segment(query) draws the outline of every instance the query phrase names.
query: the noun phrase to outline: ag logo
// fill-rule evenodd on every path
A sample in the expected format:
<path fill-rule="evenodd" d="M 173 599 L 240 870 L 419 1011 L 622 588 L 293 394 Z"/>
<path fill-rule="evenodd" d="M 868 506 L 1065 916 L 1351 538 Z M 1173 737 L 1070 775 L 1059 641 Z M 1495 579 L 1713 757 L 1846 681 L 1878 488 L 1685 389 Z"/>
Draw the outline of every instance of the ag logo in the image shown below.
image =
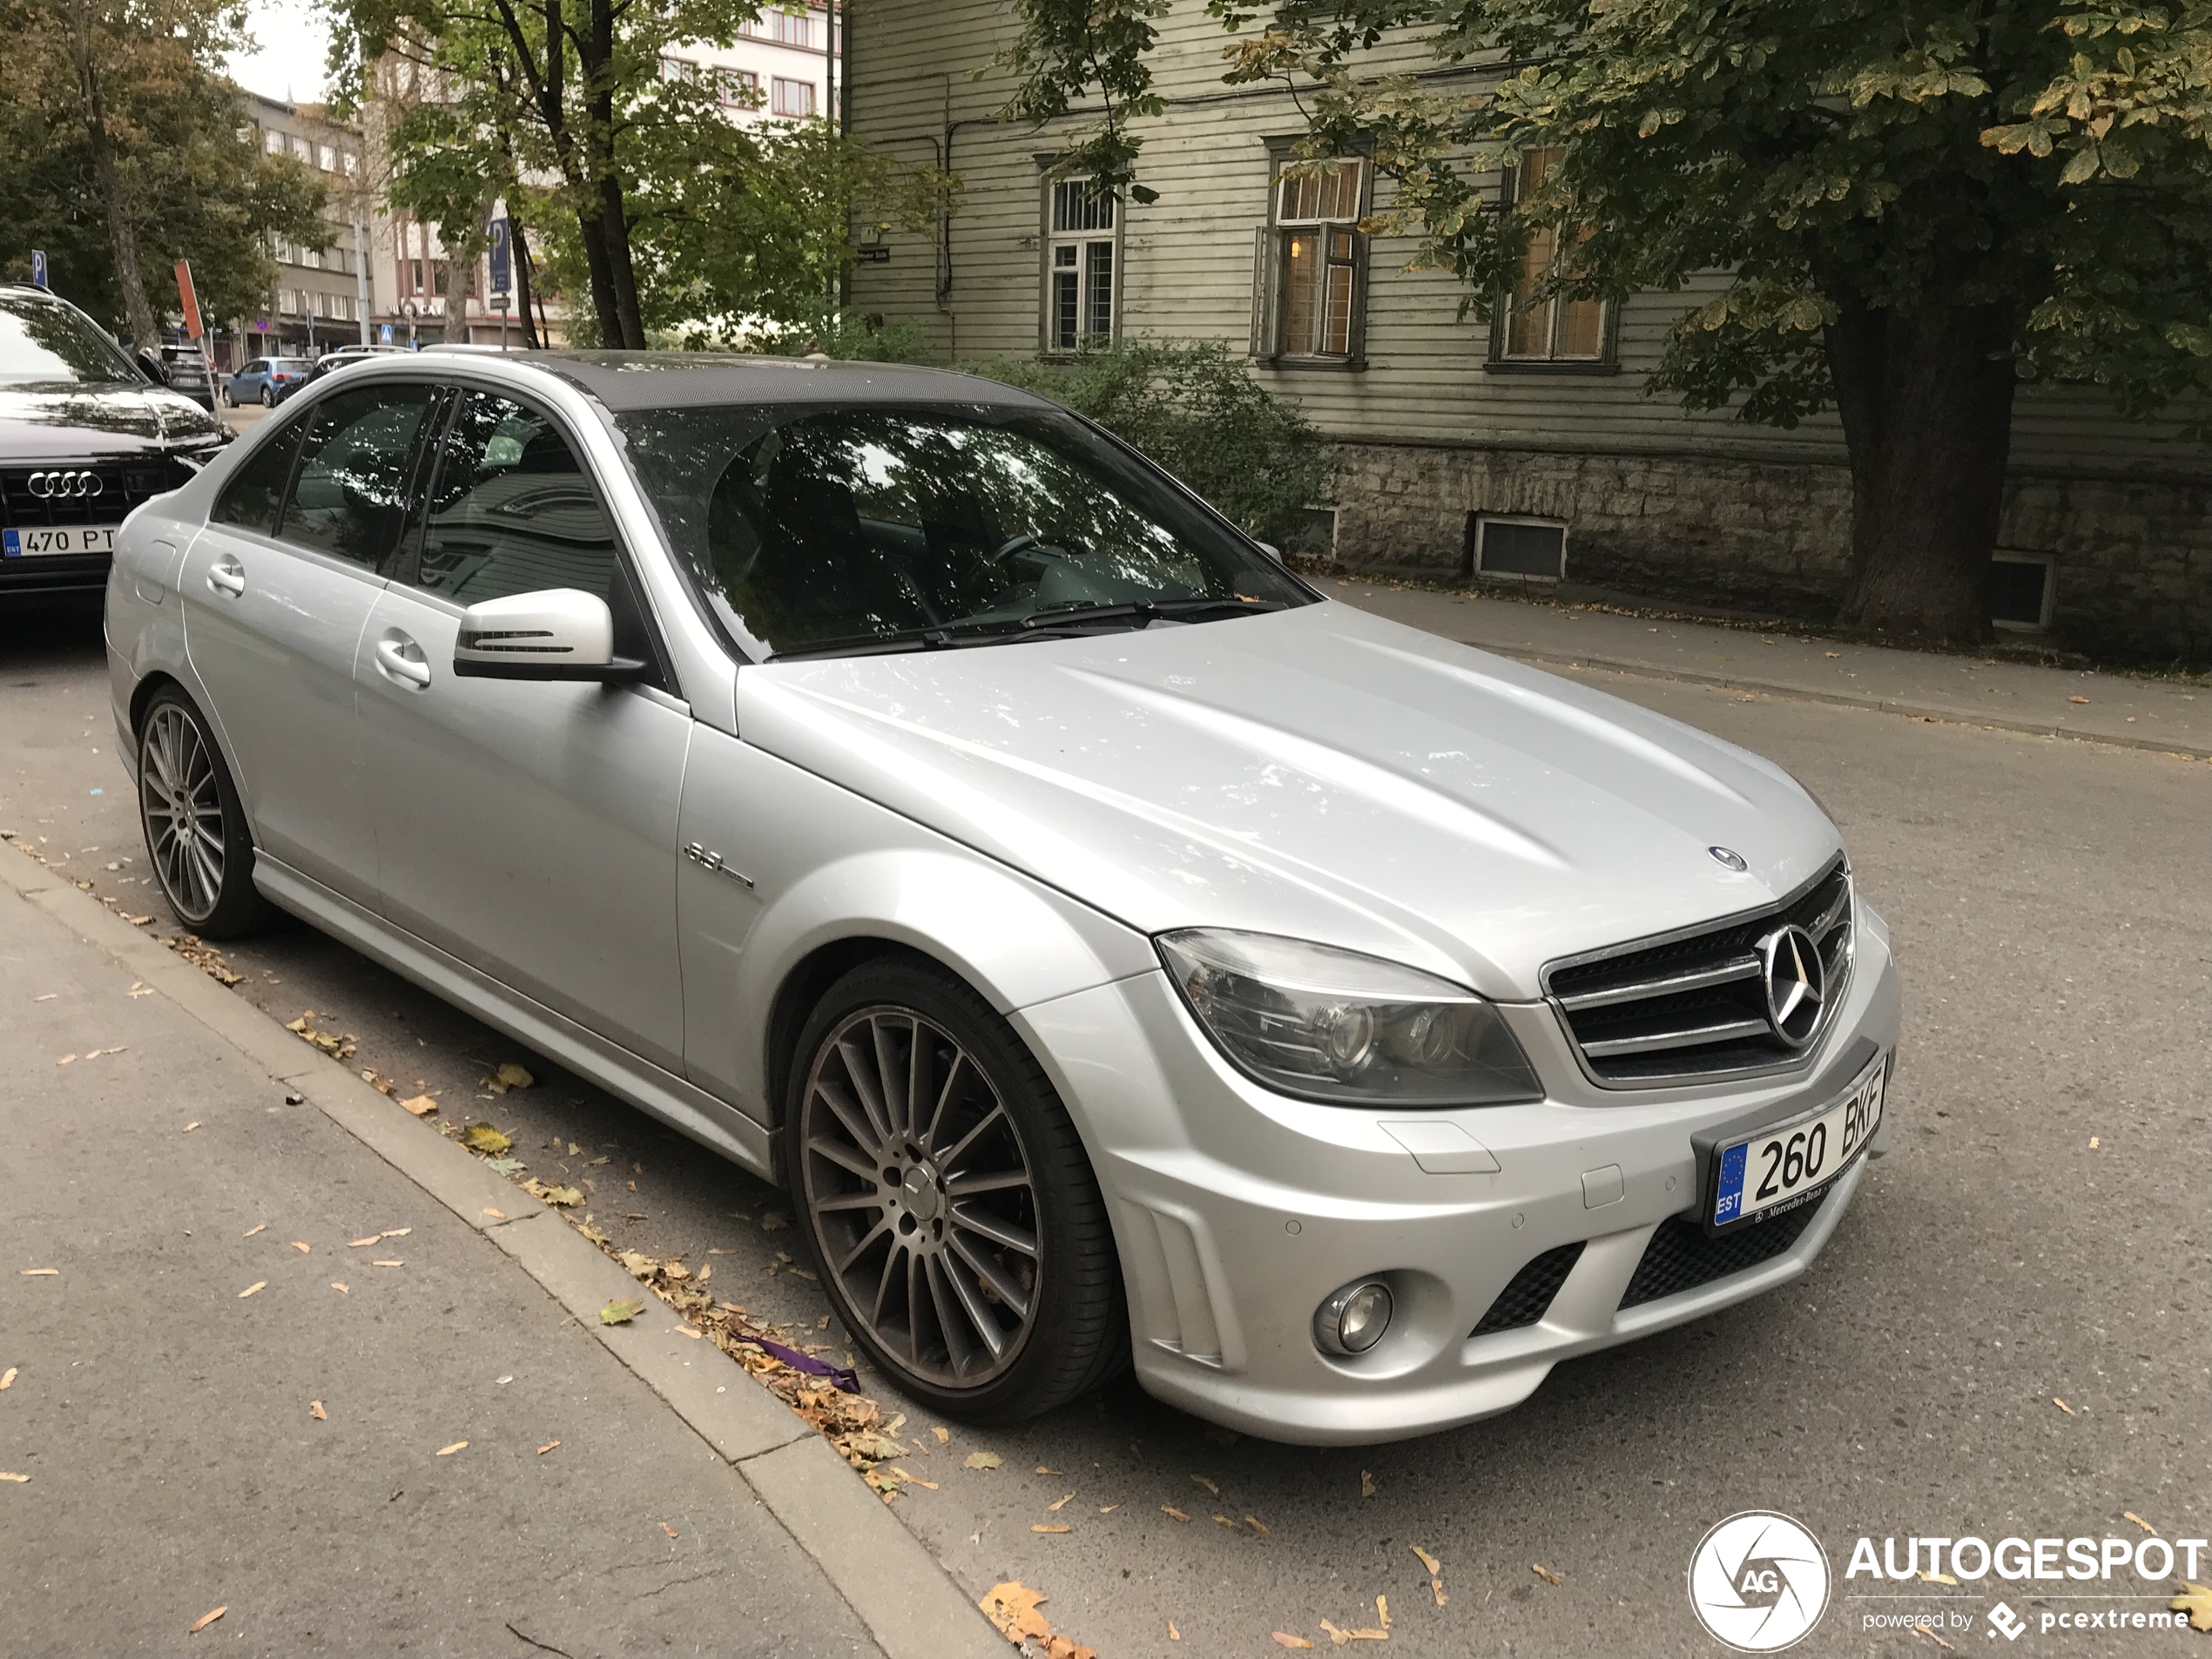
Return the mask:
<path fill-rule="evenodd" d="M 1830 1568 L 1818 1541 L 1798 1522 L 1777 1513 L 1752 1511 L 1733 1515 L 1709 1530 L 1694 1553 L 1689 1573 L 1689 1594 L 1693 1610 L 1708 1633 L 1724 1644 L 1745 1652 L 1772 1653 L 1790 1647 L 1808 1634 L 1820 1620 L 1830 1595 Z"/>

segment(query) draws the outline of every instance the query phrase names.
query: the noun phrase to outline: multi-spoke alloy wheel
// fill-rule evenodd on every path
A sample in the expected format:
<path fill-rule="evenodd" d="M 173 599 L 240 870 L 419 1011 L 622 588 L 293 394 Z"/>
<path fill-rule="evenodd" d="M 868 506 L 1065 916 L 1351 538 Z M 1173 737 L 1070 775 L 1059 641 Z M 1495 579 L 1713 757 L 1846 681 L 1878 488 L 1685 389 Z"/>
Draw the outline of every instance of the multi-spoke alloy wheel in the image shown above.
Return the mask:
<path fill-rule="evenodd" d="M 149 850 L 162 890 L 182 921 L 195 927 L 213 912 L 222 894 L 226 854 L 225 818 L 211 749 L 181 705 L 166 702 L 155 710 L 145 728 L 140 754 L 141 789 Z"/>
<path fill-rule="evenodd" d="M 172 689 L 158 693 L 145 712 L 139 732 L 138 779 L 143 826 L 152 868 L 164 896 L 185 926 L 210 938 L 230 937 L 252 931 L 269 920 L 270 908 L 252 885 L 252 846 L 238 797 L 220 755 L 197 711 Z"/>
<path fill-rule="evenodd" d="M 1033 1325 L 1042 1259 L 1035 1178 L 1022 1140 L 988 1077 L 951 1035 L 911 1009 L 879 1005 L 848 1015 L 818 1051 L 806 1086 L 801 1146 L 806 1199 L 830 1271 L 876 1343 L 899 1357 L 914 1375 L 948 1387 L 972 1387 L 1000 1375 L 1017 1357 Z"/>
<path fill-rule="evenodd" d="M 863 964 L 830 988 L 801 1032 L 790 1082 L 791 1183 L 827 1290 L 858 1344 L 907 1391 L 945 1412 L 981 1421 L 1008 1421 L 1047 1410 L 1102 1380 L 1126 1359 L 1128 1327 L 1105 1207 L 1069 1115 L 1027 1048 L 974 990 L 933 964 L 896 956 Z"/>

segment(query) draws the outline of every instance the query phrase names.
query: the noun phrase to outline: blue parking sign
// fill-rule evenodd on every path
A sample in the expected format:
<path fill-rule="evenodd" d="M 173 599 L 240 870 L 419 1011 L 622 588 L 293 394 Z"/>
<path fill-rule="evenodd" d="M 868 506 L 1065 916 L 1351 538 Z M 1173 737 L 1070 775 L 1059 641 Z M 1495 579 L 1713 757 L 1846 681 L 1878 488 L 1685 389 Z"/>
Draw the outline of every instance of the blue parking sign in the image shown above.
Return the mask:
<path fill-rule="evenodd" d="M 44 250 L 34 248 L 32 252 L 31 280 L 34 285 L 43 289 L 50 287 L 47 254 Z"/>
<path fill-rule="evenodd" d="M 502 215 L 490 219 L 489 251 L 489 293 L 496 295 L 506 294 L 512 290 L 512 271 L 510 227 L 508 218 Z"/>

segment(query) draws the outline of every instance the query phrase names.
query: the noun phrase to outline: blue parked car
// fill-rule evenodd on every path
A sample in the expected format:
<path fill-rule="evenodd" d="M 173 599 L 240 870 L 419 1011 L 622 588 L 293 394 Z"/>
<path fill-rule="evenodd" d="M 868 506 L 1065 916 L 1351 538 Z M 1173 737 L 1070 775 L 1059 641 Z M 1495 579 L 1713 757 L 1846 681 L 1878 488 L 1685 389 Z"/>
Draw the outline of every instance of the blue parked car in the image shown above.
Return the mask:
<path fill-rule="evenodd" d="M 224 400 L 231 408 L 255 401 L 272 408 L 295 386 L 305 379 L 313 365 L 304 359 L 262 357 L 251 360 L 229 379 L 224 388 Z"/>

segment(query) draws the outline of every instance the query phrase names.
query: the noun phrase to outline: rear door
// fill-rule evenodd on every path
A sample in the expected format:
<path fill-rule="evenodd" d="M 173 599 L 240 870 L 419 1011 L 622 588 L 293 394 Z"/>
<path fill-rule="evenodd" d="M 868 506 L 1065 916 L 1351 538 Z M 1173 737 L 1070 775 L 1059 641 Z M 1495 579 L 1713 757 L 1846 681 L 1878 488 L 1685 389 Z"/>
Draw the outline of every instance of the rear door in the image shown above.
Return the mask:
<path fill-rule="evenodd" d="M 410 932 L 669 1071 L 683 1072 L 682 995 L 675 921 L 678 807 L 692 721 L 677 696 L 611 521 L 576 448 L 550 414 L 509 396 L 469 390 L 435 444 L 435 467 L 421 523 L 360 639 L 361 754 L 374 779 L 382 914 Z M 656 683 L 625 686 L 456 678 L 451 671 L 459 619 L 469 604 L 551 588 L 577 588 L 605 597 L 616 617 L 616 652 L 656 664 Z"/>
<path fill-rule="evenodd" d="M 436 393 L 428 383 L 384 382 L 321 399 L 248 458 L 219 498 L 207 527 L 190 548 L 179 581 L 188 653 L 226 747 L 260 850 L 309 877 L 366 904 L 375 892 L 375 843 L 355 727 L 354 655 L 402 528 L 415 448 Z"/>

